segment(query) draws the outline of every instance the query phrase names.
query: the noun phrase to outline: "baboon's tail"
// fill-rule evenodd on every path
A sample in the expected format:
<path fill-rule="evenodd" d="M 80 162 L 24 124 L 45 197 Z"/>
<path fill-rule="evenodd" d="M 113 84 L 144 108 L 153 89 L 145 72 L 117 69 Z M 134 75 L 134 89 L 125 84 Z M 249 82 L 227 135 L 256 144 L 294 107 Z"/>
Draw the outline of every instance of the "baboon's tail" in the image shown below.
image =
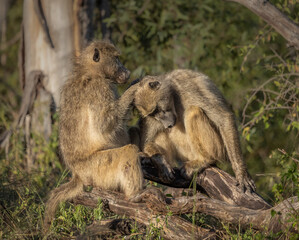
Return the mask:
<path fill-rule="evenodd" d="M 44 217 L 43 232 L 47 232 L 55 215 L 56 210 L 60 202 L 64 201 L 69 200 L 75 197 L 81 192 L 83 191 L 83 184 L 80 178 L 76 175 L 74 175 L 70 181 L 51 191 L 50 196 L 46 204 L 46 207 Z"/>

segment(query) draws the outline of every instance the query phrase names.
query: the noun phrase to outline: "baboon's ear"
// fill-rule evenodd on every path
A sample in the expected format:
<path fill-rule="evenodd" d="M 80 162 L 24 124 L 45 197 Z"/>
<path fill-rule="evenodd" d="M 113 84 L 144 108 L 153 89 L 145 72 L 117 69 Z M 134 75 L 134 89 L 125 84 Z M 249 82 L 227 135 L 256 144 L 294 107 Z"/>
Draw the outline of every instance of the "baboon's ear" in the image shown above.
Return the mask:
<path fill-rule="evenodd" d="M 96 47 L 94 50 L 93 60 L 96 62 L 99 62 L 100 58 L 100 53 L 98 49 Z"/>
<path fill-rule="evenodd" d="M 155 81 L 153 82 L 149 82 L 149 87 L 154 90 L 158 90 L 160 88 L 161 84 L 159 81 Z"/>

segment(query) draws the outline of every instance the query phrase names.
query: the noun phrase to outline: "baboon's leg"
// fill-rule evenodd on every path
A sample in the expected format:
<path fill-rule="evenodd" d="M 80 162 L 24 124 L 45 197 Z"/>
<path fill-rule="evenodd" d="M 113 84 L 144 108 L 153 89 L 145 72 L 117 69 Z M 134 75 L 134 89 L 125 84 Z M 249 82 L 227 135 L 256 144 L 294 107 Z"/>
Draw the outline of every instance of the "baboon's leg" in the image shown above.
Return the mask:
<path fill-rule="evenodd" d="M 96 170 L 91 174 L 95 174 L 92 176 L 97 176 L 94 180 L 93 185 L 105 189 L 115 190 L 119 190 L 123 191 L 126 196 L 129 200 L 134 202 L 138 202 L 145 198 L 147 198 L 150 194 L 155 195 L 158 199 L 162 201 L 164 197 L 162 193 L 159 189 L 144 189 L 144 180 L 139 157 L 139 148 L 135 145 L 130 144 L 125 146 L 118 148 L 101 151 L 97 152 L 91 156 L 91 163 L 90 167 Z M 92 165 L 97 164 L 94 166 Z"/>
<path fill-rule="evenodd" d="M 185 116 L 184 120 L 186 132 L 187 138 L 188 136 L 188 141 L 197 158 L 189 161 L 185 165 L 185 172 L 190 178 L 193 173 L 192 170 L 195 171 L 199 171 L 205 168 L 217 160 L 225 160 L 225 150 L 220 136 L 217 129 L 213 125 L 213 124 L 206 115 L 199 107 L 192 106 L 185 110 Z"/>
<path fill-rule="evenodd" d="M 143 180 L 144 182 L 139 156 L 139 150 L 137 146 L 132 144 L 129 144 L 122 147 L 118 148 L 95 152 L 90 158 L 90 167 L 92 170 L 92 175 L 93 185 L 104 189 L 119 190 L 123 191 L 126 196 L 130 198 L 143 189 Z"/>

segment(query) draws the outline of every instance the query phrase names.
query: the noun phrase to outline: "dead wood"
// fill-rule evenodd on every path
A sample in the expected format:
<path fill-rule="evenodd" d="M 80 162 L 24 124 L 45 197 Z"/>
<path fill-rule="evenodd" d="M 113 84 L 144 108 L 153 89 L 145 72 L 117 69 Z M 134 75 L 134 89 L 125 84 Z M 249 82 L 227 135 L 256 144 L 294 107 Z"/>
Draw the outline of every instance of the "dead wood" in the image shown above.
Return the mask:
<path fill-rule="evenodd" d="M 165 239 L 212 239 L 216 238 L 216 234 L 206 229 L 196 226 L 178 216 L 171 216 L 169 210 L 167 210 L 168 205 L 160 201 L 154 196 L 148 196 L 145 203 L 133 203 L 125 200 L 123 194 L 109 191 L 102 191 L 98 189 L 93 189 L 91 193 L 84 192 L 73 200 L 74 203 L 92 207 L 97 207 L 99 197 L 102 201 L 105 209 L 121 216 L 125 215 L 127 217 L 147 226 L 152 226 L 160 229 Z"/>
<path fill-rule="evenodd" d="M 118 215 L 127 217 L 147 226 L 151 225 L 161 229 L 164 236 L 170 239 L 191 239 L 192 237 L 199 238 L 216 238 L 216 234 L 206 229 L 193 225 L 189 222 L 181 218 L 177 215 L 195 212 L 199 212 L 211 215 L 225 222 L 239 225 L 243 228 L 250 226 L 257 230 L 278 232 L 282 230 L 298 231 L 298 229 L 292 229 L 292 223 L 288 221 L 291 215 L 298 215 L 299 207 L 298 197 L 293 197 L 284 201 L 271 209 L 263 210 L 254 210 L 229 204 L 219 200 L 209 198 L 199 193 L 193 196 L 186 196 L 174 198 L 167 198 L 165 203 L 153 196 L 149 196 L 140 203 L 133 203 L 125 200 L 123 194 L 109 191 L 104 191 L 94 188 L 92 192 L 84 192 L 72 201 L 76 204 L 81 204 L 95 208 L 98 203 L 98 199 L 102 200 L 104 208 Z M 272 218 L 272 212 L 277 212 Z"/>
<path fill-rule="evenodd" d="M 30 72 L 27 82 L 25 86 L 24 92 L 22 97 L 22 101 L 18 117 L 15 122 L 12 128 L 12 129 L 5 131 L 0 137 L 0 148 L 4 148 L 8 143 L 10 137 L 13 131 L 13 128 L 20 128 L 24 126 L 26 115 L 31 112 L 35 100 L 37 95 L 39 86 L 44 78 L 44 74 L 40 71 L 39 72 L 38 70 Z"/>
<path fill-rule="evenodd" d="M 263 198 L 256 193 L 244 192 L 238 187 L 236 179 L 227 173 L 220 169 L 215 167 L 211 167 L 206 169 L 198 175 L 197 180 L 197 184 L 196 188 L 201 191 L 207 194 L 209 197 L 223 201 L 230 204 L 240 206 L 251 209 L 268 209 L 272 206 L 266 202 Z M 165 182 L 158 177 L 158 171 L 152 166 L 147 162 L 143 166 L 144 177 L 149 180 L 166 185 L 171 187 L 182 188 L 190 188 L 192 185 L 191 181 L 183 178 L 180 174 L 179 170 L 175 168 L 174 173 L 175 177 L 172 182 Z"/>
<path fill-rule="evenodd" d="M 239 3 L 246 7 L 251 11 L 260 17 L 276 30 L 280 35 L 284 38 L 293 46 L 297 49 L 299 49 L 299 26 L 282 12 L 273 5 L 267 0 L 225 0 L 227 1 L 231 1 Z"/>
<path fill-rule="evenodd" d="M 184 213 L 189 213 L 195 210 L 196 208 L 196 212 L 201 212 L 215 217 L 226 222 L 236 224 L 240 224 L 243 228 L 251 225 L 255 229 L 265 231 L 263 230 L 271 231 L 275 233 L 284 230 L 298 231 L 298 229 L 292 229 L 292 223 L 288 221 L 291 215 L 298 215 L 299 207 L 298 197 L 293 197 L 286 200 L 274 207 L 270 209 L 264 210 L 255 210 L 237 206 L 228 204 L 222 201 L 217 200 L 206 197 L 201 194 L 197 194 L 192 197 L 179 197 L 173 200 L 171 204 L 167 207 L 175 214 Z M 271 212 L 277 213 L 272 217 Z"/>

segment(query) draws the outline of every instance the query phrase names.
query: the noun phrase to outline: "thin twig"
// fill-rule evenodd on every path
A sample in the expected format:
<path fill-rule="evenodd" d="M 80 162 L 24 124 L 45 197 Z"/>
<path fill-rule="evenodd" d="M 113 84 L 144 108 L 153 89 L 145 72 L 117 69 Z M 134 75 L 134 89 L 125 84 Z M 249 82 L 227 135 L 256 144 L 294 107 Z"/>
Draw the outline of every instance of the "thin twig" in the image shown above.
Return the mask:
<path fill-rule="evenodd" d="M 0 51 L 4 51 L 5 50 L 9 47 L 16 43 L 21 37 L 21 31 L 19 31 L 15 36 L 6 42 L 5 42 L 0 45 Z"/>
<path fill-rule="evenodd" d="M 299 163 L 299 160 L 289 155 L 284 149 L 279 149 L 278 147 L 278 151 L 284 154 L 285 155 L 287 155 L 289 157 L 294 161 L 298 163 Z"/>

